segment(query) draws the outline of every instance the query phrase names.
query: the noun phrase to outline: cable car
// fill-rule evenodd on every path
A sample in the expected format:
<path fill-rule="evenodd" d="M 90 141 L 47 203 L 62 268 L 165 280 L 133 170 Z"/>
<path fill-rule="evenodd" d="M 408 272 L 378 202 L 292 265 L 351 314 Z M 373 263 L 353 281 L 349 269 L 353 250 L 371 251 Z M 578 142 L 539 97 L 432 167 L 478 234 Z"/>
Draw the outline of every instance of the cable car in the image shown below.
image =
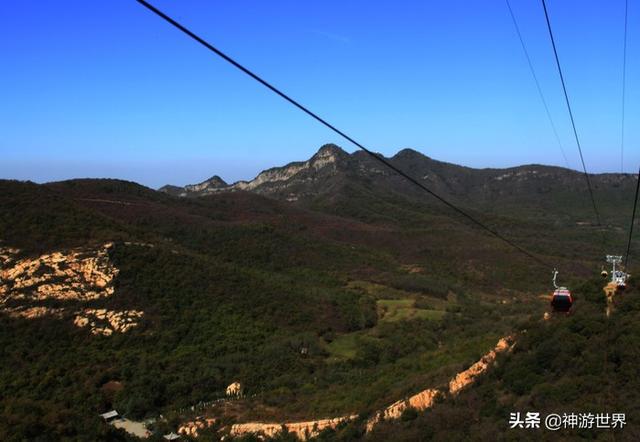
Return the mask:
<path fill-rule="evenodd" d="M 551 303 L 552 308 L 556 312 L 568 313 L 572 306 L 574 301 L 570 290 L 565 287 L 559 287 L 556 282 L 558 272 L 554 268 L 553 284 L 555 288 L 552 296 Z"/>
<path fill-rule="evenodd" d="M 621 291 L 626 289 L 626 279 L 628 275 L 622 271 L 617 270 L 614 274 L 613 281 L 616 284 L 616 288 Z"/>
<path fill-rule="evenodd" d="M 611 279 L 611 283 L 615 286 L 617 291 L 622 291 L 626 289 L 626 281 L 629 275 L 619 268 L 622 267 L 622 256 L 610 255 L 606 255 L 606 261 L 612 264 Z M 617 269 L 616 265 L 620 266 Z"/>
<path fill-rule="evenodd" d="M 558 287 L 554 292 L 552 296 L 551 303 L 552 308 L 557 312 L 561 312 L 568 313 L 572 306 L 573 302 L 573 298 L 570 291 L 564 287 Z"/>

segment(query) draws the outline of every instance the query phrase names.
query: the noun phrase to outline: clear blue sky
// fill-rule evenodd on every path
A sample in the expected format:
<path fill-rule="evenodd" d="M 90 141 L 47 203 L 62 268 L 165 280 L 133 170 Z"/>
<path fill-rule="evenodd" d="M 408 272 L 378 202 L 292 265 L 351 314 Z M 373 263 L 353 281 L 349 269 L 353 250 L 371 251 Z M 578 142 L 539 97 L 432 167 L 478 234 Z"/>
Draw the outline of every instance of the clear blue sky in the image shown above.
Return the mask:
<path fill-rule="evenodd" d="M 81 177 L 118 177 L 157 187 L 165 183 L 182 184 L 198 182 L 216 173 L 228 181 L 251 178 L 264 168 L 310 157 L 323 143 L 334 142 L 353 152 L 353 147 L 198 45 L 132 0 L 58 2 L 22 0 L 0 3 L 0 177 L 44 181 Z M 409 146 L 433 158 L 475 167 L 503 167 L 528 163 L 563 165 L 563 160 L 540 101 L 503 0 L 479 1 L 254 1 L 156 0 L 156 5 L 372 149 L 388 155 Z M 624 1 L 549 0 L 548 4 L 588 169 L 599 172 L 620 170 L 621 81 Z M 578 168 L 577 156 L 539 0 L 511 0 L 572 167 Z M 640 2 L 631 0 L 629 15 L 626 160 L 625 172 L 636 171 L 640 160 L 640 82 Z"/>

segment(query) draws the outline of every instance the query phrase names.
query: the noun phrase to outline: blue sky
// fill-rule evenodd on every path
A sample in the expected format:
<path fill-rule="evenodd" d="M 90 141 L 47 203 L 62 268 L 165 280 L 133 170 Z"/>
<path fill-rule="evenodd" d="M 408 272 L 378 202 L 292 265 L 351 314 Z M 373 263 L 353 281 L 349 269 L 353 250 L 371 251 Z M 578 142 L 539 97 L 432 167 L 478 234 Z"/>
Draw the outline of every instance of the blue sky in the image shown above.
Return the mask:
<path fill-rule="evenodd" d="M 118 177 L 151 186 L 194 183 L 217 173 L 228 181 L 251 178 L 264 168 L 308 158 L 324 143 L 333 142 L 352 152 L 353 147 L 147 11 L 134 0 L 48 2 L 23 0 L 0 3 L 0 98 L 0 178 L 28 179 L 39 182 L 79 177 Z M 504 167 L 528 163 L 565 165 L 520 47 L 504 0 L 478 1 L 254 1 L 156 0 L 154 4 L 373 150 L 389 155 L 410 146 L 433 158 L 474 167 Z M 593 172 L 620 171 L 621 81 L 624 1 L 548 0 L 548 5 L 587 166 Z M 578 158 L 539 0 L 511 0 L 572 168 L 579 168 Z M 627 118 L 625 172 L 637 171 L 639 161 L 640 123 L 639 44 L 640 4 L 630 0 L 627 77 Z"/>

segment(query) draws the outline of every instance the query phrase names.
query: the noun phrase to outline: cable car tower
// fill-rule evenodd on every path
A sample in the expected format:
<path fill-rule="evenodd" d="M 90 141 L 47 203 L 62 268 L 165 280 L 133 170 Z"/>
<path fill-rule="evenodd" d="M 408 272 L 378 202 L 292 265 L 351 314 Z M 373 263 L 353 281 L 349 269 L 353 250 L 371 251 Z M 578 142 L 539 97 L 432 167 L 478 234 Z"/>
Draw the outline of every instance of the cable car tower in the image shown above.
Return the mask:
<path fill-rule="evenodd" d="M 617 290 L 624 290 L 626 287 L 626 281 L 629 275 L 620 269 L 622 262 L 622 256 L 612 255 L 606 255 L 606 261 L 612 265 L 611 278 L 611 284 L 615 286 Z"/>

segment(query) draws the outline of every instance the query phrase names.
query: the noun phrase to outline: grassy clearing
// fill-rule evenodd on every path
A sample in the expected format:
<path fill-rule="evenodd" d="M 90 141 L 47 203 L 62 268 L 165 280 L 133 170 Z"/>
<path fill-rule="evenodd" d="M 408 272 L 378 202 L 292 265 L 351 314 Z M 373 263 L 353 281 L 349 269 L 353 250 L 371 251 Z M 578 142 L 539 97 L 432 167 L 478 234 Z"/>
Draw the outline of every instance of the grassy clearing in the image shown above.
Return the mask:
<path fill-rule="evenodd" d="M 329 361 L 333 361 L 345 359 L 353 359 L 356 355 L 358 347 L 358 343 L 359 337 L 364 333 L 360 332 L 354 332 L 337 336 L 332 342 L 326 345 L 326 349 L 330 354 Z"/>
<path fill-rule="evenodd" d="M 436 309 L 426 309 L 416 307 L 416 299 L 379 299 L 377 302 L 379 320 L 390 322 L 415 319 L 440 320 L 444 317 L 445 311 Z"/>
<path fill-rule="evenodd" d="M 396 300 L 418 300 L 422 303 L 428 303 L 434 310 L 444 310 L 448 304 L 457 303 L 457 297 L 454 293 L 450 293 L 447 299 L 418 292 L 414 292 L 395 288 L 389 286 L 368 281 L 355 280 L 347 283 L 346 289 L 368 295 L 377 300 L 385 300 L 389 301 Z"/>
<path fill-rule="evenodd" d="M 378 319 L 378 325 L 368 329 L 337 335 L 330 343 L 321 342 L 321 346 L 328 352 L 327 362 L 337 362 L 357 359 L 359 350 L 366 346 L 376 342 L 380 334 L 382 325 L 415 320 L 442 321 L 445 315 L 447 306 L 453 305 L 457 303 L 455 295 L 449 296 L 447 300 L 393 288 L 387 286 L 366 281 L 350 281 L 347 286 L 348 289 L 375 300 Z"/>
<path fill-rule="evenodd" d="M 330 343 L 324 344 L 324 348 L 329 354 L 328 362 L 336 362 L 346 360 L 350 360 L 356 358 L 359 349 L 368 344 L 377 340 L 380 333 L 380 324 L 387 323 L 396 323 L 402 321 L 408 321 L 417 319 L 433 321 L 441 321 L 446 314 L 445 310 L 417 308 L 415 299 L 406 298 L 404 299 L 378 299 L 376 303 L 379 325 L 366 330 L 361 330 L 336 336 Z"/>

